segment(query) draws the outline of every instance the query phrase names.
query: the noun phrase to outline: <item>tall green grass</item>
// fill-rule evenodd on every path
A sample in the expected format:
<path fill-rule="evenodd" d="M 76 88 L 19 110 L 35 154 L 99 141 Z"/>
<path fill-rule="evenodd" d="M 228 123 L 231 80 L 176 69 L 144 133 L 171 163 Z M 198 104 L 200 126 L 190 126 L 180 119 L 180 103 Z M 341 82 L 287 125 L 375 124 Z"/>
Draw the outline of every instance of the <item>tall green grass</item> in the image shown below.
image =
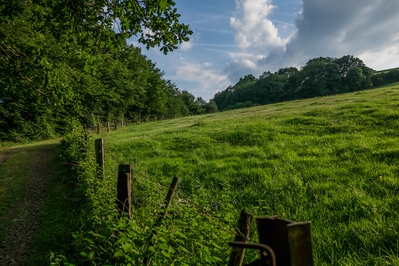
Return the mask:
<path fill-rule="evenodd" d="M 276 215 L 296 221 L 312 220 L 315 265 L 399 265 L 399 163 L 399 85 L 379 89 L 299 101 L 295 101 L 214 114 L 135 125 L 103 136 L 105 140 L 106 150 L 106 167 L 116 172 L 117 163 L 132 163 L 136 174 L 149 177 L 165 185 L 176 175 L 182 179 L 180 189 L 215 214 L 221 212 L 234 228 L 238 212 L 244 207 L 256 215 Z M 229 248 L 225 242 L 226 255 Z"/>

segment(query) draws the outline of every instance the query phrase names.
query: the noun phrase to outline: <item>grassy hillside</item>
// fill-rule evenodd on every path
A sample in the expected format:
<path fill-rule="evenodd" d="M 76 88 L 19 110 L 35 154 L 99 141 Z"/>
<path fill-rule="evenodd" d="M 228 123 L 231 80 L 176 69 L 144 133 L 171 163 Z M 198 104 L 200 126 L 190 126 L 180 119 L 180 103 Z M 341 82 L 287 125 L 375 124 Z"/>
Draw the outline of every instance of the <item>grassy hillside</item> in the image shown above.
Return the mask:
<path fill-rule="evenodd" d="M 149 178 L 167 186 L 174 175 L 181 178 L 180 192 L 199 203 L 213 215 L 222 215 L 222 221 L 234 229 L 240 209 L 246 208 L 255 215 L 278 215 L 284 218 L 299 221 L 312 220 L 314 252 L 316 265 L 399 265 L 399 152 L 399 85 L 366 91 L 277 104 L 207 115 L 135 125 L 103 136 L 106 147 L 106 167 L 116 173 L 117 163 L 132 163 L 135 173 L 134 189 L 136 205 L 145 205 L 140 199 L 145 196 L 146 187 L 141 183 L 141 178 Z M 223 235 L 217 245 L 226 250 L 226 260 L 229 250 L 225 240 L 233 237 Z M 208 219 L 198 220 L 197 228 L 201 228 L 201 223 L 215 223 Z M 159 202 L 165 196 L 158 194 Z M 184 204 L 178 201 L 174 205 Z"/>

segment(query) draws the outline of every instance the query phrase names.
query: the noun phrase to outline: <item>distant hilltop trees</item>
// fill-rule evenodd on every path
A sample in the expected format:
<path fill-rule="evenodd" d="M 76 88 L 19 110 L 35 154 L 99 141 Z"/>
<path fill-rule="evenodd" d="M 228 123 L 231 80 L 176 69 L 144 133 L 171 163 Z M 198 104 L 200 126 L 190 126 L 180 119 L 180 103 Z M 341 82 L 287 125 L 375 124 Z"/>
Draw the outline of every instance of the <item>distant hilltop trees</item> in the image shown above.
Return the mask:
<path fill-rule="evenodd" d="M 264 72 L 257 78 L 250 74 L 239 80 L 237 84 L 228 87 L 223 91 L 216 93 L 213 99 L 220 111 L 273 103 L 284 101 L 330 95 L 361 90 L 390 83 L 399 82 L 399 68 L 376 72 L 372 69 L 366 66 L 362 60 L 351 55 L 347 55 L 340 58 L 324 57 L 315 58 L 308 61 L 305 66 L 299 69 L 294 67 L 282 68 L 274 73 L 268 71 Z"/>

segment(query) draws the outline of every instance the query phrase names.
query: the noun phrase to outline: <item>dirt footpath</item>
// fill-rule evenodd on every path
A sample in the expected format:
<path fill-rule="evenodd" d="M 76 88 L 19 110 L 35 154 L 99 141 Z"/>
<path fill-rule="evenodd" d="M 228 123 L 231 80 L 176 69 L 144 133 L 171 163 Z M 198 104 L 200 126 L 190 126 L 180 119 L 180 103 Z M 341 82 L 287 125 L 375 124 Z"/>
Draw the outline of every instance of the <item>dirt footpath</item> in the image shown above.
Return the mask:
<path fill-rule="evenodd" d="M 40 216 L 46 194 L 46 189 L 50 173 L 50 162 L 55 150 L 47 147 L 41 150 L 38 155 L 31 171 L 28 177 L 26 192 L 15 204 L 8 215 L 4 217 L 0 217 L 0 223 L 4 222 L 12 224 L 8 229 L 6 237 L 4 241 L 0 242 L 0 265 L 24 265 L 24 261 L 35 252 L 35 248 L 32 242 L 32 236 L 37 229 L 40 222 Z M 22 149 L 13 150 L 0 154 L 0 166 L 11 156 Z"/>

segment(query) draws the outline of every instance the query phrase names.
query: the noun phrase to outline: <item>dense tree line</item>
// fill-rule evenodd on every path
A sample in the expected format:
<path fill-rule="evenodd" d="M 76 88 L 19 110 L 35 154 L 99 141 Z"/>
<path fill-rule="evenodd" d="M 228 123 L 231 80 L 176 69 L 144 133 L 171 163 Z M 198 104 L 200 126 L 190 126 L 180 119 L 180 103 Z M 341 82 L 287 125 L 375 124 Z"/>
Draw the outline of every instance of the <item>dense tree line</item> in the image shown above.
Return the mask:
<path fill-rule="evenodd" d="M 379 73 L 366 66 L 363 61 L 350 55 L 339 58 L 322 57 L 309 60 L 303 68 L 299 69 L 293 67 L 283 68 L 274 73 L 266 71 L 258 79 L 252 75 L 248 75 L 240 79 L 238 83 L 233 86 L 229 86 L 223 91 L 216 93 L 213 99 L 219 110 L 227 110 L 279 102 L 284 101 L 330 95 L 352 91 L 363 90 L 372 86 L 377 86 L 399 81 L 399 70 L 397 69 Z"/>
<path fill-rule="evenodd" d="M 159 46 L 163 52 L 167 53 L 177 48 L 177 44 L 188 40 L 187 36 L 192 33 L 187 25 L 178 22 L 179 16 L 171 0 L 160 1 L 146 0 L 98 1 L 82 0 L 74 1 L 52 0 L 28 0 L 26 1 L 3 1 L 0 5 L 0 140 L 42 139 L 62 133 L 74 123 L 96 123 L 107 120 L 150 116 L 175 117 L 205 112 L 208 104 L 204 103 L 186 91 L 181 91 L 170 81 L 163 78 L 164 73 L 142 54 L 140 49 L 126 43 L 126 39 L 134 35 L 139 36 L 139 41 L 149 47 Z"/>

